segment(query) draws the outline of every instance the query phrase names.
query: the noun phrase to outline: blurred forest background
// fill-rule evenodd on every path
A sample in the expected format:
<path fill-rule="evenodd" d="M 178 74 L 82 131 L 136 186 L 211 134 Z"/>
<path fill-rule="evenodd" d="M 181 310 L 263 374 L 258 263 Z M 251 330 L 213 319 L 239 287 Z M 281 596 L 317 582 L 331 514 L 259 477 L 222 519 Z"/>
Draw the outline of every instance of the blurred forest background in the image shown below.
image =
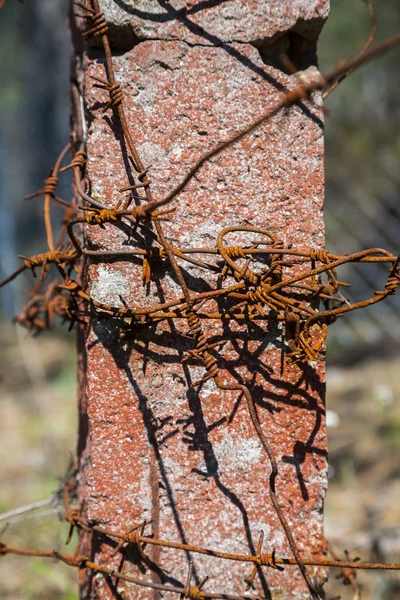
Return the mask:
<path fill-rule="evenodd" d="M 338 553 L 345 548 L 366 559 L 400 563 L 400 364 L 400 295 L 366 311 L 361 311 L 334 324 L 329 335 L 327 388 L 330 482 L 326 505 L 326 535 Z M 37 200 L 24 201 L 23 196 L 40 188 L 55 158 L 69 137 L 69 79 L 70 43 L 66 25 L 69 0 L 27 0 L 22 4 L 8 0 L 0 16 L 0 280 L 19 265 L 18 254 L 31 255 L 42 251 L 42 208 Z M 326 193 L 325 214 L 328 249 L 342 253 L 370 247 L 384 247 L 398 254 L 400 226 L 400 115 L 399 50 L 350 75 L 327 99 L 326 140 Z M 29 503 L 50 498 L 65 473 L 75 449 L 76 426 L 75 359 L 74 335 L 60 329 L 32 339 L 10 321 L 20 309 L 31 280 L 21 277 L 0 292 L 0 344 L 3 352 L 0 367 L 1 444 L 0 513 Z M 7 600 L 54 599 L 71 600 L 77 598 L 76 573 L 59 564 L 9 557 L 0 563 L 0 589 Z M 355 57 L 368 37 L 371 26 L 365 4 L 358 0 L 331 0 L 331 15 L 324 28 L 319 45 L 319 66 L 322 73 L 335 67 L 339 59 Z M 61 549 L 68 529 L 58 520 L 56 503 L 48 504 L 33 514 L 11 518 L 6 540 L 12 545 Z M 390 600 L 400 598 L 400 576 L 396 573 L 360 573 L 359 578 L 364 600 Z M 369 296 L 384 284 L 386 273 L 378 265 L 375 270 L 352 266 L 342 277 L 352 282 L 348 300 Z M 374 4 L 378 27 L 377 41 L 400 32 L 400 6 L 398 0 L 376 0 Z M 343 599 L 352 597 L 352 592 L 335 581 L 333 571 L 327 589 L 327 598 L 340 593 Z M 64 176 L 60 196 L 70 198 L 70 180 Z"/>

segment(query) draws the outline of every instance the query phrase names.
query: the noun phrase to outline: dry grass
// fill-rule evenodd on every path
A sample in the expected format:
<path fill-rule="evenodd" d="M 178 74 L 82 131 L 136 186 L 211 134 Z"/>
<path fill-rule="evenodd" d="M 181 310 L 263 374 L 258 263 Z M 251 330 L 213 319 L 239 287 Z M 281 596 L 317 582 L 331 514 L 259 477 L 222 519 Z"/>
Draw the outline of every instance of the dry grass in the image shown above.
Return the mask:
<path fill-rule="evenodd" d="M 71 338 L 67 339 L 49 333 L 35 340 L 26 337 L 26 333 L 21 330 L 17 336 L 15 328 L 2 324 L 0 342 L 2 349 L 0 397 L 1 407 L 0 429 L 1 433 L 0 458 L 1 470 L 0 513 L 49 497 L 59 484 L 58 478 L 63 476 L 75 447 L 76 425 L 75 357 Z M 69 570 L 62 565 L 40 559 L 28 560 L 10 556 L 2 560 L 0 566 L 0 579 L 1 597 L 10 600 L 71 600 L 77 598 L 76 573 Z M 6 534 L 7 544 L 23 546 L 62 549 L 67 529 L 55 514 L 32 519 L 36 513 L 32 513 L 30 519 L 10 521 Z"/>

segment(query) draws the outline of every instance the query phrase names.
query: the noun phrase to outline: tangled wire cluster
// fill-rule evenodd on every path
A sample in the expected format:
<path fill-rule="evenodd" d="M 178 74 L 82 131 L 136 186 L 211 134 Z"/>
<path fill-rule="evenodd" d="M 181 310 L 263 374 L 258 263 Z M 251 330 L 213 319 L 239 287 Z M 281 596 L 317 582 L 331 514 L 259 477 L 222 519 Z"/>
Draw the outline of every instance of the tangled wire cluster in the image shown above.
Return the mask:
<path fill-rule="evenodd" d="M 205 376 L 194 383 L 194 388 L 212 378 L 220 390 L 237 390 L 245 397 L 251 421 L 270 462 L 269 494 L 294 558 L 284 558 L 262 553 L 262 535 L 256 556 L 238 555 L 167 541 L 144 535 L 146 523 L 133 531 L 121 532 L 104 529 L 87 521 L 80 510 L 72 509 L 69 504 L 70 482 L 65 485 L 65 519 L 73 528 L 118 541 L 118 550 L 125 545 L 134 544 L 143 558 L 145 544 L 196 552 L 218 558 L 252 563 L 254 567 L 246 589 L 251 587 L 259 567 L 281 569 L 285 566 L 298 565 L 313 600 L 320 597 L 307 572 L 306 565 L 334 566 L 342 569 L 344 580 L 356 587 L 354 569 L 367 568 L 399 569 L 400 565 L 380 565 L 348 560 L 306 560 L 300 556 L 294 537 L 280 506 L 275 486 L 278 469 L 276 459 L 258 418 L 256 408 L 248 387 L 238 382 L 226 383 L 220 375 L 219 356 L 221 343 L 211 344 L 203 330 L 204 320 L 241 321 L 273 320 L 282 324 L 288 353 L 292 361 L 315 361 L 323 354 L 328 326 L 344 314 L 378 303 L 396 292 L 400 282 L 399 257 L 379 248 L 372 248 L 349 255 L 334 255 L 323 249 L 299 248 L 288 245 L 267 229 L 238 225 L 227 227 L 220 231 L 213 247 L 177 248 L 165 237 L 162 222 L 172 218 L 174 210 L 171 204 L 205 162 L 253 131 L 281 110 L 309 97 L 316 90 L 329 92 L 336 83 L 357 66 L 376 57 L 399 44 L 400 38 L 394 38 L 372 50 L 366 47 L 353 63 L 345 65 L 307 85 L 301 85 L 284 94 L 275 106 L 250 125 L 210 151 L 195 164 L 180 184 L 161 200 L 154 200 L 148 171 L 137 153 L 125 114 L 123 92 L 115 77 L 107 23 L 97 0 L 89 0 L 84 4 L 75 1 L 80 16 L 89 22 L 83 38 L 100 37 L 105 56 L 105 79 L 96 78 L 96 85 L 107 91 L 110 98 L 104 110 L 111 109 L 119 121 L 137 177 L 137 183 L 120 191 L 121 198 L 115 206 L 105 205 L 89 193 L 89 183 L 85 174 L 86 155 L 83 139 L 64 148 L 40 191 L 26 198 L 43 196 L 44 222 L 48 249 L 37 256 L 21 257 L 23 265 L 0 283 L 0 288 L 25 270 L 40 274 L 24 308 L 15 319 L 34 333 L 53 327 L 57 316 L 67 320 L 72 328 L 76 322 L 84 324 L 93 319 L 112 319 L 119 325 L 121 336 L 135 335 L 141 328 L 170 319 L 187 320 L 187 336 L 193 340 L 193 347 L 184 358 L 201 364 L 205 370 Z M 130 306 L 121 298 L 123 306 L 112 306 L 95 300 L 83 285 L 81 271 L 84 257 L 105 261 L 129 255 L 142 258 L 143 282 L 149 284 L 156 264 L 173 271 L 181 289 L 180 294 L 154 306 Z M 1 544 L 0 554 L 18 554 L 56 558 L 74 567 L 91 569 L 134 584 L 179 594 L 185 598 L 240 598 L 229 594 L 207 593 L 203 591 L 204 581 L 197 587 L 193 586 L 191 568 L 185 585 L 176 587 L 147 582 L 92 562 L 80 553 L 79 543 L 73 555 L 16 549 Z M 133 227 L 153 228 L 156 245 L 146 249 L 138 248 L 117 251 L 91 250 L 84 247 L 75 227 L 111 227 L 126 221 Z M 341 291 L 349 285 L 338 278 L 338 267 L 355 262 L 360 263 L 383 262 L 389 265 L 387 283 L 372 298 L 350 304 Z M 186 261 L 218 275 L 218 285 L 210 291 L 197 293 L 190 290 L 177 261 Z M 72 168 L 76 199 L 69 203 L 56 195 L 60 174 Z M 50 215 L 52 201 L 65 210 L 60 230 L 55 240 Z M 225 241 L 231 234 L 256 235 L 248 245 L 230 245 Z M 132 205 L 139 190 L 144 192 L 142 204 Z M 73 157 L 67 166 L 62 166 L 69 151 Z"/>

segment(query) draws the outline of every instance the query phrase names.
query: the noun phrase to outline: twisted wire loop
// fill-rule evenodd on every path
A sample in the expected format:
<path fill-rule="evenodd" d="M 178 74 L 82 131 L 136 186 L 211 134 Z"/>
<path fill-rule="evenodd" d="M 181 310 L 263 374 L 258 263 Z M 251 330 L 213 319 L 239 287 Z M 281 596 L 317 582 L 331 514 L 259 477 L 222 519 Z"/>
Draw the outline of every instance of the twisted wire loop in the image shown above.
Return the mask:
<path fill-rule="evenodd" d="M 267 297 L 264 295 L 262 286 L 256 286 L 258 287 L 254 290 L 248 290 L 246 293 L 246 299 L 249 304 L 259 304 L 257 303 L 265 304 L 267 301 Z"/>
<path fill-rule="evenodd" d="M 122 85 L 115 81 L 113 82 L 93 76 L 91 78 L 97 82 L 94 86 L 105 90 L 109 93 L 110 99 L 103 109 L 103 113 L 110 107 L 116 107 L 121 104 L 123 99 Z"/>
<path fill-rule="evenodd" d="M 185 586 L 183 596 L 183 598 L 186 598 L 190 600 L 202 600 L 206 598 L 205 594 L 198 587 L 194 586 Z"/>
<path fill-rule="evenodd" d="M 211 379 L 213 379 L 218 375 L 219 369 L 216 358 L 208 351 L 215 346 L 209 343 L 203 329 L 200 318 L 192 306 L 187 309 L 186 315 L 189 328 L 187 335 L 196 341 L 196 345 L 195 349 L 187 351 L 184 361 L 192 357 L 200 361 L 206 370 L 206 375 L 199 380 L 191 384 L 193 388 L 202 384 Z"/>
<path fill-rule="evenodd" d="M 49 176 L 48 176 L 44 182 L 44 190 L 43 188 L 44 193 L 53 196 L 55 195 L 56 188 L 59 182 L 59 178 L 57 176 L 51 175 Z"/>
<path fill-rule="evenodd" d="M 244 281 L 248 286 L 257 286 L 260 281 L 260 275 L 255 274 L 249 267 L 249 260 L 240 271 L 238 268 L 233 271 L 233 275 L 234 279 L 238 282 Z"/>
<path fill-rule="evenodd" d="M 87 160 L 87 155 L 85 151 L 83 150 L 78 150 L 75 154 L 71 162 L 71 167 L 75 168 L 75 167 L 83 169 L 85 167 Z"/>
<path fill-rule="evenodd" d="M 198 586 L 192 586 L 191 582 L 193 575 L 193 563 L 191 560 L 189 563 L 189 569 L 185 585 L 180 596 L 181 600 L 187 599 L 192 600 L 197 600 L 204 599 L 205 597 L 204 593 L 201 591 L 203 586 L 209 578 L 207 577 L 200 582 Z"/>
<path fill-rule="evenodd" d="M 93 225 L 101 225 L 107 223 L 113 223 L 121 219 L 121 215 L 118 214 L 118 208 L 106 209 L 99 209 L 91 208 L 90 211 L 85 214 L 84 219 L 88 224 Z"/>
<path fill-rule="evenodd" d="M 54 324 L 55 317 L 59 316 L 65 320 L 70 321 L 70 325 L 69 329 L 71 329 L 76 321 L 83 322 L 77 317 L 78 309 L 78 304 L 72 292 L 72 285 L 70 293 L 65 293 L 62 284 L 55 280 L 48 284 L 47 288 L 44 294 L 35 294 L 26 304 L 18 315 L 14 317 L 14 321 L 22 325 L 31 331 L 34 335 L 45 329 L 51 329 Z"/>
<path fill-rule="evenodd" d="M 110 101 L 107 107 L 108 109 L 108 106 L 113 106 L 115 107 L 122 103 L 123 97 L 122 88 L 120 84 L 116 82 L 114 84 L 110 85 L 109 90 L 108 89 L 110 96 Z"/>
<path fill-rule="evenodd" d="M 38 254 L 30 257 L 20 256 L 24 261 L 24 266 L 32 271 L 33 274 L 36 278 L 35 268 L 42 267 L 40 278 L 42 281 L 45 271 L 45 267 L 50 263 L 54 263 L 61 265 L 74 261 L 76 257 L 75 251 L 70 251 L 66 253 L 58 249 Z"/>
<path fill-rule="evenodd" d="M 138 551 L 142 559 L 142 560 L 146 561 L 148 557 L 145 554 L 141 540 L 142 535 L 143 536 L 145 526 L 146 526 L 147 522 L 144 523 L 133 528 L 127 533 L 125 539 L 120 543 L 119 548 L 116 549 L 115 553 L 117 553 L 124 543 L 130 544 L 134 546 Z"/>
<path fill-rule="evenodd" d="M 341 571 L 340 576 L 342 580 L 344 585 L 353 585 L 357 576 L 355 569 L 347 568 L 343 567 L 339 570 Z"/>
<path fill-rule="evenodd" d="M 260 316 L 264 316 L 263 306 L 268 306 L 274 310 L 276 309 L 276 306 L 274 305 L 272 300 L 264 290 L 262 285 L 258 285 L 255 290 L 248 290 L 246 294 L 246 307 L 251 310 L 253 307 L 256 309 Z"/>
<path fill-rule="evenodd" d="M 81 286 L 77 281 L 69 279 L 66 279 L 63 283 L 59 285 L 60 288 L 65 290 L 71 293 L 71 294 L 75 294 L 82 290 Z"/>
<path fill-rule="evenodd" d="M 29 307 L 25 306 L 19 314 L 14 317 L 13 321 L 27 328 L 31 332 L 33 336 L 40 331 L 48 328 L 48 324 L 45 319 L 38 316 L 40 313 L 40 308 L 36 307 Z"/>
<path fill-rule="evenodd" d="M 276 559 L 276 551 L 274 548 L 271 554 L 262 554 L 258 556 L 257 557 L 257 564 L 260 566 L 264 566 L 277 570 L 281 571 L 285 568 L 281 565 L 277 564 Z"/>
<path fill-rule="evenodd" d="M 70 320 L 70 327 L 71 329 L 76 319 L 75 313 L 77 312 L 77 308 L 76 301 L 73 296 L 61 293 L 57 293 L 54 297 L 47 302 L 45 302 L 44 311 L 46 315 L 46 327 L 51 328 L 54 323 L 55 314 L 66 320 Z"/>
<path fill-rule="evenodd" d="M 92 22 L 92 27 L 84 32 L 82 34 L 83 39 L 87 40 L 92 37 L 101 36 L 107 34 L 108 30 L 108 24 L 106 20 L 103 12 L 100 11 L 89 15 Z"/>
<path fill-rule="evenodd" d="M 310 261 L 313 263 L 317 262 L 316 261 L 327 264 L 330 262 L 329 253 L 326 249 L 322 248 L 310 248 Z"/>
<path fill-rule="evenodd" d="M 311 362 L 316 361 L 319 357 L 318 351 L 313 347 L 312 342 L 312 337 L 310 336 L 308 331 L 304 330 L 300 332 L 298 340 L 298 345 L 296 349 L 298 359 L 306 357 L 305 358 Z"/>
<path fill-rule="evenodd" d="M 266 284 L 272 285 L 281 281 L 282 281 L 283 270 L 283 266 L 281 263 L 280 257 L 275 254 L 271 258 L 270 267 L 264 270 L 262 274 L 262 284 L 265 288 Z"/>
<path fill-rule="evenodd" d="M 253 567 L 251 575 L 249 579 L 245 579 L 246 585 L 245 592 L 249 591 L 253 586 L 254 580 L 257 574 L 258 569 L 264 566 L 275 569 L 280 571 L 284 570 L 282 566 L 276 564 L 275 548 L 271 554 L 263 554 L 262 549 L 264 538 L 264 533 L 265 532 L 261 531 L 259 539 L 257 546 L 257 553 L 253 562 Z"/>
<path fill-rule="evenodd" d="M 79 510 L 74 508 L 68 508 L 64 514 L 64 520 L 69 523 L 70 527 L 65 543 L 67 545 L 69 544 L 72 538 L 73 534 L 75 528 L 79 528 L 79 520 L 81 515 Z"/>
<path fill-rule="evenodd" d="M 42 195 L 47 194 L 54 198 L 55 196 L 56 188 L 59 182 L 59 178 L 51 173 L 44 181 L 44 187 L 40 190 L 31 194 L 25 195 L 25 201 Z"/>
<path fill-rule="evenodd" d="M 351 585 L 354 589 L 359 591 L 359 589 L 356 581 L 357 575 L 356 569 L 347 567 L 341 567 L 339 576 L 342 580 L 344 585 Z M 348 562 L 351 560 L 348 550 L 344 550 L 345 558 Z M 360 560 L 356 557 L 353 562 L 357 562 Z"/>
<path fill-rule="evenodd" d="M 306 360 L 312 362 L 318 360 L 326 339 L 328 331 L 328 325 L 324 322 L 314 322 L 313 325 L 319 328 L 319 334 L 314 336 L 310 332 L 310 326 L 306 321 L 306 323 L 299 321 L 299 327 L 294 337 L 290 346 L 291 350 L 289 357 L 294 363 L 300 360 Z"/>
<path fill-rule="evenodd" d="M 220 248 L 218 248 L 219 252 L 224 261 L 224 264 L 220 276 L 221 280 L 224 280 L 229 275 L 233 276 L 238 282 L 242 280 L 241 272 L 238 267 L 234 267 L 232 263 L 227 262 L 227 258 L 232 260 L 241 258 L 248 259 L 248 257 L 243 247 L 238 245 L 230 245 L 224 247 L 223 254 Z M 245 265 L 245 270 L 247 270 L 246 267 Z"/>
<path fill-rule="evenodd" d="M 69 508 L 65 511 L 64 516 L 64 520 L 68 522 L 70 524 L 74 526 L 78 525 L 81 514 L 79 510 L 75 508 Z"/>
<path fill-rule="evenodd" d="M 400 285 L 400 267 L 399 263 L 400 259 L 400 255 L 393 265 L 388 277 L 385 287 L 386 293 L 389 295 L 394 295 L 397 291 L 397 290 Z M 381 292 L 377 292 L 377 294 L 381 294 Z"/>
<path fill-rule="evenodd" d="M 232 245 L 230 246 L 226 246 L 224 249 L 226 253 L 230 258 L 235 259 L 242 258 L 246 259 L 247 257 L 246 253 L 244 252 L 244 248 L 241 246 L 236 245 Z"/>
<path fill-rule="evenodd" d="M 142 220 L 152 220 L 157 221 L 170 220 L 167 216 L 175 211 L 175 208 L 172 208 L 159 211 L 155 210 L 152 210 L 151 205 L 142 204 L 132 208 L 129 212 L 127 210 L 125 214 L 129 214 L 131 217 L 137 221 Z"/>
<path fill-rule="evenodd" d="M 154 211 L 156 212 L 151 211 L 148 205 L 140 204 L 142 205 L 134 206 L 131 210 L 131 215 L 134 219 L 138 221 L 141 219 L 151 219 L 156 217 L 158 212 Z"/>
<path fill-rule="evenodd" d="M 316 266 L 316 262 L 319 262 L 323 264 L 329 264 L 330 262 L 329 254 L 327 250 L 323 248 L 310 248 L 310 254 L 311 270 L 314 270 Z M 330 272 L 328 270 L 328 278 L 335 292 L 337 291 L 338 287 L 336 283 L 337 277 L 336 269 L 332 268 Z M 317 285 L 317 277 L 314 273 L 311 278 L 311 286 L 314 287 Z"/>
<path fill-rule="evenodd" d="M 110 101 L 108 102 L 107 103 L 103 109 L 103 113 L 104 112 L 110 108 L 110 106 L 114 107 L 114 108 L 121 104 L 123 97 L 121 84 L 120 84 L 116 82 L 111 85 L 111 83 L 108 89 L 108 93 L 110 94 Z"/>
<path fill-rule="evenodd" d="M 60 173 L 64 172 L 72 168 L 78 168 L 82 170 L 85 168 L 87 160 L 87 155 L 85 151 L 83 150 L 78 150 L 73 157 L 69 165 L 66 166 L 61 169 L 60 168 Z"/>

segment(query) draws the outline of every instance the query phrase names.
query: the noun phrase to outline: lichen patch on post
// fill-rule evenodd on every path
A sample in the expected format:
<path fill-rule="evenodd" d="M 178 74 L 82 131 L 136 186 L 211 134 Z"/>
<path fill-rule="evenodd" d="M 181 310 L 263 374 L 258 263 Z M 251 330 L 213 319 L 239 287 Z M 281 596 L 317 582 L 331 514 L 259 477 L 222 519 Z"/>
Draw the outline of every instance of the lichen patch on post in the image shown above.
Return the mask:
<path fill-rule="evenodd" d="M 128 282 L 124 276 L 120 272 L 113 269 L 106 265 L 101 265 L 97 268 L 96 277 L 92 284 L 91 295 L 93 299 L 99 302 L 108 303 L 117 306 L 122 306 L 121 297 L 124 297 L 128 286 Z"/>

